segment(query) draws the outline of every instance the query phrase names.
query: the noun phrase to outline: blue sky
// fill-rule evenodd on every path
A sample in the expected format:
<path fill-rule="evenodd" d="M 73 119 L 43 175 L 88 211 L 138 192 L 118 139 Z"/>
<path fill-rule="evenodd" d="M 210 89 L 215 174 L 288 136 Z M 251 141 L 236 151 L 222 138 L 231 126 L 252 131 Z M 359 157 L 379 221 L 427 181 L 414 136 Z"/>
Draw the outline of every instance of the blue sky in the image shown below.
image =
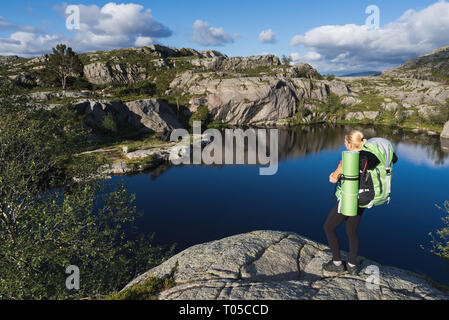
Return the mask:
<path fill-rule="evenodd" d="M 15 54 L 25 56 L 35 56 L 49 51 L 54 43 L 65 42 L 78 51 L 86 51 L 117 48 L 154 43 L 180 48 L 187 47 L 199 50 L 212 49 L 218 50 L 230 56 L 245 56 L 270 53 L 280 56 L 289 55 L 296 61 L 309 62 L 321 72 L 335 72 L 369 70 L 382 70 L 402 63 L 409 58 L 449 44 L 449 4 L 444 1 L 411 0 L 405 1 L 354 1 L 317 0 L 313 1 L 285 0 L 228 0 L 223 2 L 202 0 L 190 1 L 173 0 L 169 1 L 131 1 L 127 2 L 95 1 L 66 2 L 54 1 L 25 1 L 17 0 L 0 2 L 0 54 Z M 65 9 L 67 5 L 81 5 L 80 17 L 81 29 L 68 31 L 65 26 Z M 364 30 L 365 21 L 369 15 L 364 12 L 369 5 L 375 5 L 379 8 L 380 26 L 378 30 Z M 264 30 L 266 38 L 259 38 Z"/>

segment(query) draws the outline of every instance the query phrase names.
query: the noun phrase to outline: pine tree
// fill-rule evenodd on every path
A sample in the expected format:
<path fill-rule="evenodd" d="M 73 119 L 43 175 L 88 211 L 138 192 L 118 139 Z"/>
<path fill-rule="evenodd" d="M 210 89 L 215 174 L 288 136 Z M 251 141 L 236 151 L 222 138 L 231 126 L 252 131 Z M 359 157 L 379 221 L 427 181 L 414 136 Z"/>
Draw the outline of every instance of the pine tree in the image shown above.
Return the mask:
<path fill-rule="evenodd" d="M 72 49 L 63 44 L 59 44 L 53 49 L 53 54 L 50 55 L 47 64 L 47 69 L 52 73 L 58 77 L 58 79 L 61 83 L 63 90 L 65 90 L 67 85 L 67 81 L 68 77 L 73 76 L 78 76 L 82 74 L 83 70 L 83 65 L 80 60 L 78 56 Z"/>

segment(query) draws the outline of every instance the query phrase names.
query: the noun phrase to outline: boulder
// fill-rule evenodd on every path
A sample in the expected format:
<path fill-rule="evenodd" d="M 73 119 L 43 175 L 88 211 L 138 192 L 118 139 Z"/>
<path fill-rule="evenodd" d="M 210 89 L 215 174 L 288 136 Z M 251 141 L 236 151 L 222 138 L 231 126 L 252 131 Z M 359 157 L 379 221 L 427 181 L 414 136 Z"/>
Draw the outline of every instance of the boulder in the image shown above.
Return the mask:
<path fill-rule="evenodd" d="M 384 109 L 390 112 L 395 112 L 399 109 L 399 105 L 395 102 L 386 102 L 388 103 L 384 103 L 380 106 Z"/>
<path fill-rule="evenodd" d="M 449 153 L 449 138 L 441 138 L 441 148 L 445 153 Z"/>
<path fill-rule="evenodd" d="M 182 128 L 176 117 L 176 115 L 166 102 L 159 99 L 146 99 L 142 100 L 134 101 L 125 104 L 127 109 L 128 117 L 127 123 L 139 129 L 143 132 L 153 132 L 164 133 L 172 131 L 173 129 Z"/>
<path fill-rule="evenodd" d="M 139 284 L 149 277 L 158 277 L 165 278 L 173 274 L 176 286 L 159 294 L 159 300 L 330 300 L 445 300 L 449 298 L 447 294 L 433 287 L 424 276 L 411 272 L 392 267 L 382 265 L 360 256 L 360 275 L 351 275 L 347 273 L 339 275 L 326 273 L 322 269 L 322 264 L 330 260 L 332 255 L 328 247 L 291 232 L 256 231 L 250 233 L 238 235 L 220 240 L 194 246 L 174 256 L 159 266 L 141 275 L 128 284 L 124 290 Z M 379 281 L 377 285 L 371 282 L 373 270 L 379 271 Z M 346 251 L 342 257 L 347 258 Z"/>
<path fill-rule="evenodd" d="M 352 94 L 352 92 L 348 85 L 342 81 L 340 80 L 336 80 L 328 81 L 326 80 L 321 82 L 325 83 L 330 89 L 331 92 L 340 97 L 346 95 Z"/>
<path fill-rule="evenodd" d="M 345 97 L 341 100 L 341 105 L 346 106 L 353 106 L 361 103 L 362 101 L 362 100 L 349 96 Z"/>
<path fill-rule="evenodd" d="M 350 112 L 345 116 L 345 120 L 354 120 L 358 121 L 362 120 L 367 119 L 374 121 L 375 120 L 380 116 L 380 112 L 378 111 L 366 111 L 364 112 Z"/>

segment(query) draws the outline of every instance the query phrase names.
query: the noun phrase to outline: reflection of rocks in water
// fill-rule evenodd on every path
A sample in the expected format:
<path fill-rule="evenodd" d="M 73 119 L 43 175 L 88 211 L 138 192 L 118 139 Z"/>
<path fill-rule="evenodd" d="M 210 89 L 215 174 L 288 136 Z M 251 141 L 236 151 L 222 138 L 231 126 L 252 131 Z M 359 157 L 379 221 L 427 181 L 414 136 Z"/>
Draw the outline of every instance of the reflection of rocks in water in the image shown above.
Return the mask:
<path fill-rule="evenodd" d="M 318 153 L 324 150 L 337 150 L 341 148 L 344 142 L 344 137 L 346 133 L 344 126 L 331 127 L 323 125 L 317 125 L 315 126 L 303 126 L 292 129 L 279 131 L 279 160 L 284 160 L 282 159 L 304 156 L 310 153 Z"/>
<path fill-rule="evenodd" d="M 427 164 L 433 166 L 439 166 L 444 165 L 449 157 L 449 139 L 443 139 L 423 133 L 414 133 L 397 128 L 385 127 L 329 125 L 312 125 L 278 130 L 279 134 L 279 155 L 278 160 L 282 161 L 289 158 L 297 158 L 327 150 L 338 150 L 344 146 L 344 138 L 346 134 L 355 129 L 362 131 L 367 139 L 375 137 L 382 137 L 388 139 L 393 143 L 398 154 L 399 158 L 403 157 L 414 163 Z M 151 171 L 151 180 L 156 180 L 159 176 L 172 167 L 170 163 L 165 163 Z M 248 161 L 248 142 L 245 138 L 244 155 L 244 164 L 254 164 L 259 165 L 256 149 L 250 149 L 250 153 L 254 155 L 256 163 Z M 234 163 L 236 163 L 236 148 L 234 140 L 233 151 L 226 149 L 224 138 L 224 131 L 222 132 L 223 142 L 222 157 L 225 164 L 225 154 L 233 153 L 234 157 Z M 269 134 L 267 131 L 267 154 L 271 150 L 269 143 Z M 216 165 L 215 163 L 214 167 L 222 167 L 225 165 Z M 256 145 L 260 141 L 256 141 Z"/>
<path fill-rule="evenodd" d="M 155 181 L 158 177 L 173 167 L 172 166 L 170 163 L 163 163 L 154 169 L 149 172 L 151 181 Z"/>
<path fill-rule="evenodd" d="M 404 156 L 413 162 L 417 162 L 419 157 L 419 163 L 425 163 L 439 166 L 445 164 L 449 154 L 444 152 L 443 147 L 444 147 L 443 142 L 436 136 L 430 135 L 426 133 L 416 133 L 408 131 L 405 131 L 399 128 L 383 127 L 359 128 L 365 135 L 367 139 L 377 136 L 385 138 L 391 141 L 398 148 L 400 148 L 410 150 L 413 148 L 413 153 L 405 152 Z"/>
<path fill-rule="evenodd" d="M 285 130 L 279 131 L 279 160 L 291 157 L 305 156 L 310 153 L 317 153 L 324 150 L 338 150 L 343 146 L 345 134 L 355 129 L 363 132 L 365 138 L 370 139 L 376 137 L 382 137 L 388 139 L 397 147 L 400 143 L 414 146 L 415 155 L 434 165 L 444 165 L 449 157 L 449 139 L 443 139 L 424 133 L 415 133 L 403 130 L 399 128 L 387 127 L 357 126 L 332 126 L 318 125 L 316 126 L 309 126 L 299 127 L 289 130 Z"/>
<path fill-rule="evenodd" d="M 441 148 L 443 151 L 444 152 L 449 153 L 449 139 L 443 138 L 442 137 L 440 141 L 441 143 Z"/>

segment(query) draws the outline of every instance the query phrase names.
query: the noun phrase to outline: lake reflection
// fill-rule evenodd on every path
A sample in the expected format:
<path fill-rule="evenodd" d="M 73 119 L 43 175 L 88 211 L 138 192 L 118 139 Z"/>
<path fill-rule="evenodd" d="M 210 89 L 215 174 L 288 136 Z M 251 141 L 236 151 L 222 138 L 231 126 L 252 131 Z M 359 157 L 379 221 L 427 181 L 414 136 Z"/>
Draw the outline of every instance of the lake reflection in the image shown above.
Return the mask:
<path fill-rule="evenodd" d="M 156 232 L 156 241 L 166 244 L 178 243 L 178 251 L 196 244 L 219 239 L 236 234 L 258 230 L 292 231 L 319 242 L 326 243 L 323 226 L 329 212 L 335 202 L 333 185 L 328 182 L 329 173 L 339 164 L 345 134 L 353 127 L 308 126 L 287 130 L 279 130 L 279 172 L 273 176 L 259 176 L 259 166 L 240 165 L 228 166 L 163 166 L 150 173 L 127 177 L 115 177 L 112 181 L 124 181 L 130 191 L 136 194 L 136 206 L 145 213 L 141 221 L 141 230 L 145 232 Z M 367 139 L 378 136 L 386 138 L 393 142 L 399 161 L 394 169 L 391 203 L 367 211 L 362 220 L 359 231 L 361 241 L 360 254 L 383 264 L 395 266 L 425 274 L 436 281 L 448 284 L 449 272 L 445 263 L 428 252 L 430 240 L 428 233 L 442 226 L 441 218 L 444 213 L 436 207 L 449 199 L 449 154 L 444 152 L 439 137 L 404 132 L 387 128 L 357 127 L 363 131 Z M 338 231 L 343 250 L 349 249 L 343 225 Z"/>

